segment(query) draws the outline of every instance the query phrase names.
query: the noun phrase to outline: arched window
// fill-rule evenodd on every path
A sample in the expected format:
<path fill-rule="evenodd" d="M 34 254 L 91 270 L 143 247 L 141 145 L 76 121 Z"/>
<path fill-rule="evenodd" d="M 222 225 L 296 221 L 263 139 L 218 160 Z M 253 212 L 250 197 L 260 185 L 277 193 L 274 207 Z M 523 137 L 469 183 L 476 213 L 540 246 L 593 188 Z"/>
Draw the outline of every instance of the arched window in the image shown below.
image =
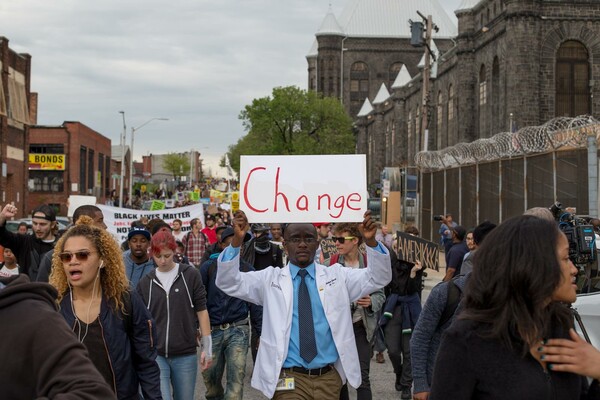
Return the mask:
<path fill-rule="evenodd" d="M 436 146 L 438 150 L 445 147 L 446 145 L 443 140 L 443 108 L 444 110 L 443 103 L 443 99 L 442 92 L 439 90 L 437 98 L 437 107 L 436 111 L 437 117 L 437 146 Z"/>
<path fill-rule="evenodd" d="M 350 69 L 350 91 L 351 111 L 351 115 L 356 115 L 360 109 L 365 99 L 369 94 L 369 69 L 367 64 L 363 62 L 354 62 Z"/>
<path fill-rule="evenodd" d="M 496 56 L 493 61 L 492 72 L 492 105 L 493 113 L 492 111 L 493 125 L 491 134 L 493 134 L 500 130 L 501 119 L 500 114 L 500 71 L 499 60 Z"/>
<path fill-rule="evenodd" d="M 389 76 L 388 80 L 389 82 L 388 87 L 390 87 L 391 88 L 398 74 L 402 67 L 403 63 L 399 62 L 394 62 L 396 63 L 391 64 L 389 70 Z"/>
<path fill-rule="evenodd" d="M 479 76 L 479 102 L 480 106 L 485 105 L 487 102 L 487 87 L 486 74 L 485 65 L 482 65 L 480 69 Z"/>
<path fill-rule="evenodd" d="M 577 41 L 567 41 L 562 44 L 558 50 L 556 60 L 556 88 L 555 111 L 556 116 L 576 116 L 590 113 L 590 89 L 589 82 L 590 78 L 589 57 L 588 52 L 584 45 Z"/>

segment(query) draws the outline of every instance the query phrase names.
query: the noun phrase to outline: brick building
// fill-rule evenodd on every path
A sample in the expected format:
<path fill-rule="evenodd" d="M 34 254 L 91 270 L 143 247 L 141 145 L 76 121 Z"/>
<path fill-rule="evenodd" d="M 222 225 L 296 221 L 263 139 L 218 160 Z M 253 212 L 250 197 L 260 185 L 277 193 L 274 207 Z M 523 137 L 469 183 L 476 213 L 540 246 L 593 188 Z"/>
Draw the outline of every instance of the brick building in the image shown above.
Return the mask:
<path fill-rule="evenodd" d="M 52 204 L 59 210 L 59 215 L 67 215 L 67 200 L 70 195 L 85 195 L 96 196 L 98 203 L 103 203 L 110 189 L 111 143 L 110 139 L 79 122 L 64 121 L 62 125 L 56 126 L 48 126 L 32 125 L 29 130 L 29 171 L 27 209 L 31 210 L 40 204 Z"/>
<path fill-rule="evenodd" d="M 367 154 L 368 184 L 373 185 L 379 182 L 381 172 L 385 167 L 413 166 L 415 154 L 424 149 L 425 140 L 422 126 L 422 76 L 419 64 L 425 48 L 411 48 L 409 20 L 420 21 L 417 11 L 432 16 L 440 31 L 433 33 L 436 61 L 432 67 L 428 107 L 428 150 L 435 150 L 531 125 L 540 125 L 557 116 L 600 115 L 600 86 L 594 77 L 600 75 L 600 1 L 510 0 L 464 0 L 455 13 L 458 19 L 458 30 L 453 31 L 451 22 L 437 1 L 385 1 L 351 0 L 338 19 L 329 11 L 316 35 L 315 43 L 307 57 L 309 89 L 331 96 L 340 97 L 349 114 L 356 120 L 357 138 L 357 152 Z"/>
<path fill-rule="evenodd" d="M 31 56 L 27 54 L 20 54 L 9 48 L 9 40 L 0 36 L 0 159 L 1 163 L 0 186 L 0 202 L 2 206 L 8 202 L 14 202 L 20 211 L 18 216 L 23 217 L 28 214 L 27 199 L 27 166 L 26 157 L 28 150 L 28 125 L 35 122 L 37 118 L 37 94 L 30 91 Z"/>

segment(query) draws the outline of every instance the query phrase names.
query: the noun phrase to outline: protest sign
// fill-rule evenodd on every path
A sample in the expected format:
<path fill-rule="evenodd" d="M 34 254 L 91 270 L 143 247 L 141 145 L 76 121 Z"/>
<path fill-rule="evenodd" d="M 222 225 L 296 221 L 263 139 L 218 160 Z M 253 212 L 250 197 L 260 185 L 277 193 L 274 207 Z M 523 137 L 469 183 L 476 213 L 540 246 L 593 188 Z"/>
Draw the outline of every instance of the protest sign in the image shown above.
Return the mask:
<path fill-rule="evenodd" d="M 321 240 L 320 244 L 321 248 L 321 251 L 323 255 L 323 259 L 325 260 L 329 259 L 332 255 L 338 253 L 338 251 L 335 243 L 332 239 L 329 238 Z"/>
<path fill-rule="evenodd" d="M 308 222 L 320 221 L 325 222 L 362 222 L 364 213 L 367 209 L 366 168 L 366 155 L 310 155 L 308 156 L 242 156 L 240 171 L 240 207 L 246 214 L 250 222 L 275 223 Z M 324 166 L 333 166 L 344 173 L 325 173 Z"/>
<path fill-rule="evenodd" d="M 116 237 L 120 243 L 127 239 L 127 235 L 131 227 L 131 223 L 143 217 L 147 217 L 149 220 L 159 218 L 172 225 L 173 219 L 180 219 L 182 222 L 182 231 L 190 231 L 190 221 L 194 218 L 199 218 L 204 225 L 204 208 L 202 204 L 195 204 L 190 206 L 153 211 L 145 210 L 138 210 L 100 205 L 96 205 L 102 210 L 104 217 L 104 221 L 107 226 L 107 230 Z"/>
<path fill-rule="evenodd" d="M 95 205 L 97 200 L 95 196 L 74 195 L 70 195 L 68 199 L 68 207 L 67 216 L 72 217 L 75 210 L 79 207 L 83 205 Z"/>
<path fill-rule="evenodd" d="M 399 259 L 408 262 L 413 263 L 418 260 L 423 264 L 425 268 L 430 268 L 438 271 L 439 248 L 437 244 L 415 236 L 402 232 L 397 232 L 397 253 Z"/>

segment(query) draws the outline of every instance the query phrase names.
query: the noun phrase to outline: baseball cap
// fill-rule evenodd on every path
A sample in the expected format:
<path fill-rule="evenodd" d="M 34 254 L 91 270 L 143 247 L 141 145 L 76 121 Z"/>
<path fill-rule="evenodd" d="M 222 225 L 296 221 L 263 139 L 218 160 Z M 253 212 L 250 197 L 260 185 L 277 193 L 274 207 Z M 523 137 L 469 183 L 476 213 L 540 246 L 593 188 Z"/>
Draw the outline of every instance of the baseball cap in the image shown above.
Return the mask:
<path fill-rule="evenodd" d="M 313 224 L 316 228 L 320 228 L 321 226 L 330 225 L 330 223 L 324 222 L 320 222 L 318 223 L 313 223 Z"/>
<path fill-rule="evenodd" d="M 235 233 L 234 228 L 232 227 L 227 227 L 221 234 L 221 242 L 223 242 L 226 238 L 234 235 Z M 250 240 L 251 238 L 251 236 L 247 231 L 244 238 L 244 242 L 246 242 Z"/>
<path fill-rule="evenodd" d="M 459 240 L 463 241 L 466 235 L 466 231 L 465 228 L 459 225 L 455 227 L 452 230 L 456 235 Z"/>
<path fill-rule="evenodd" d="M 143 228 L 139 228 L 135 227 L 129 231 L 127 239 L 129 241 L 133 236 L 138 235 L 143 235 L 147 240 L 151 240 L 151 235 L 149 231 Z"/>
<path fill-rule="evenodd" d="M 39 206 L 34 210 L 32 214 L 32 218 L 41 218 L 51 222 L 56 220 L 56 214 L 55 210 L 51 207 L 47 205 L 43 205 Z"/>

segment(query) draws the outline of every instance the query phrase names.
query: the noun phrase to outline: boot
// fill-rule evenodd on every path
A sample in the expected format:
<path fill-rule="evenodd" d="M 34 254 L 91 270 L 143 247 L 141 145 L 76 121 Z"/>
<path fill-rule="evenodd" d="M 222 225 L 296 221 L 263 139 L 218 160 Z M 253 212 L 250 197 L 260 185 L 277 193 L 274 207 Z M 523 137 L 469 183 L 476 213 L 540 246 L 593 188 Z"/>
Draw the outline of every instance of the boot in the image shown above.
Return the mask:
<path fill-rule="evenodd" d="M 403 400 L 408 400 L 412 399 L 412 397 L 411 388 L 408 386 L 401 386 L 401 397 L 399 397 Z"/>
<path fill-rule="evenodd" d="M 403 386 L 402 386 L 400 382 L 401 380 L 401 374 L 396 374 L 395 386 L 395 390 L 397 391 L 401 391 Z"/>

